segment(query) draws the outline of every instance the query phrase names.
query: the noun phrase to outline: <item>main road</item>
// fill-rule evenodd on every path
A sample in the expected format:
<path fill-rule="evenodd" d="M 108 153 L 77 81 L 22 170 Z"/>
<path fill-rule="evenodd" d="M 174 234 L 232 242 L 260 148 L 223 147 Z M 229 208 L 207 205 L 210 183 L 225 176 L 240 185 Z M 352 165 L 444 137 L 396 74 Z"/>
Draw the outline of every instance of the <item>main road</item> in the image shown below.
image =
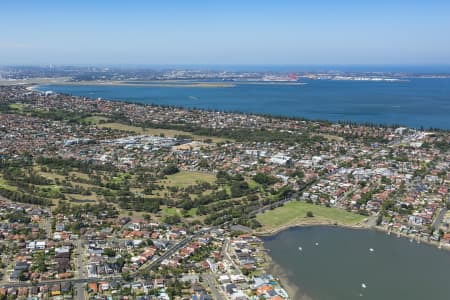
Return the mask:
<path fill-rule="evenodd" d="M 217 285 L 215 281 L 214 276 L 209 273 L 206 273 L 201 276 L 210 289 L 214 299 L 217 300 L 225 300 L 225 299 L 221 293 L 217 288 Z"/>
<path fill-rule="evenodd" d="M 191 242 L 202 234 L 211 230 L 213 228 L 209 228 L 209 229 L 199 231 L 193 235 L 188 237 L 184 239 L 164 253 L 163 255 L 153 260 L 151 260 L 143 264 L 139 269 L 146 269 L 150 270 L 157 266 L 166 259 L 167 259 L 183 247 Z"/>
<path fill-rule="evenodd" d="M 85 274 L 85 270 L 83 258 L 84 258 L 84 252 L 83 243 L 82 239 L 79 238 L 76 242 L 77 251 L 76 252 L 77 258 L 76 256 L 77 262 L 76 266 L 77 270 L 77 278 L 84 278 Z M 76 292 L 76 296 L 78 300 L 85 300 L 86 298 L 86 292 L 85 283 L 75 283 L 74 285 L 74 289 Z"/>

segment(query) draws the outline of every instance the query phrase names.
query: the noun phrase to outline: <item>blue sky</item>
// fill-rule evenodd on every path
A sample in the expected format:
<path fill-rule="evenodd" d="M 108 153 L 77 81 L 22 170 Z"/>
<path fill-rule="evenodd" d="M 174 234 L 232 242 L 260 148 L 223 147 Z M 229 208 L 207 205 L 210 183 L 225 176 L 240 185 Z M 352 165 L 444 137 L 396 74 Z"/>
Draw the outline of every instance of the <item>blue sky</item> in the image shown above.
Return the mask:
<path fill-rule="evenodd" d="M 450 64 L 450 1 L 382 0 L 315 0 L 277 1 L 229 0 L 218 1 L 182 0 L 149 1 L 75 0 L 41 1 L 1 0 L 0 5 L 0 65 L 13 64 L 264 64 L 302 65 L 327 64 L 412 64 L 416 65 L 439 64 Z"/>

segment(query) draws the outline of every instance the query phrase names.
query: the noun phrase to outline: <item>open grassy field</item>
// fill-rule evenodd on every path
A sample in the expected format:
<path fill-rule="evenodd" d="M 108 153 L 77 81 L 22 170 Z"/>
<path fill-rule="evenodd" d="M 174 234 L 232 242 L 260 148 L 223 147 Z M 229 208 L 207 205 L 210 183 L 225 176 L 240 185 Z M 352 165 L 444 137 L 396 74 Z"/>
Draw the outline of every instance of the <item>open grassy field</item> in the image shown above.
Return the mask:
<path fill-rule="evenodd" d="M 89 122 L 93 124 L 97 124 L 101 121 L 107 121 L 108 119 L 107 117 L 101 116 L 90 116 L 92 117 L 88 117 L 84 118 L 84 121 Z"/>
<path fill-rule="evenodd" d="M 178 135 L 187 135 L 192 136 L 193 140 L 202 141 L 209 139 L 216 143 L 223 142 L 230 140 L 224 138 L 194 135 L 189 132 L 169 129 L 144 128 L 118 123 L 103 123 L 101 124 L 97 124 L 98 127 L 104 128 L 108 128 L 125 131 L 133 132 L 140 135 L 153 135 L 158 136 L 162 134 L 167 137 L 174 137 Z"/>
<path fill-rule="evenodd" d="M 180 210 L 174 207 L 165 207 L 162 209 L 163 215 L 172 216 L 177 215 L 181 215 L 180 211 L 178 211 Z"/>
<path fill-rule="evenodd" d="M 0 188 L 8 190 L 15 191 L 17 190 L 17 187 L 9 185 L 5 179 L 1 177 L 0 178 Z"/>
<path fill-rule="evenodd" d="M 64 180 L 66 178 L 65 176 L 50 172 L 44 172 L 39 170 L 41 169 L 35 168 L 35 170 L 38 170 L 38 174 L 48 179 L 53 180 L 57 179 L 62 180 Z"/>
<path fill-rule="evenodd" d="M 183 210 L 178 208 L 172 207 L 163 207 L 162 210 L 162 216 L 172 216 L 176 215 L 181 216 L 183 215 Z M 193 208 L 189 210 L 185 216 L 185 217 L 192 218 L 200 219 L 200 218 L 196 216 L 197 210 L 197 208 Z"/>
<path fill-rule="evenodd" d="M 10 109 L 20 111 L 24 110 L 23 109 L 23 104 L 13 103 L 14 104 L 10 104 L 8 105 Z"/>
<path fill-rule="evenodd" d="M 256 182 L 252 179 L 248 179 L 250 180 L 247 180 L 247 182 L 250 188 L 259 188 L 262 186 Z"/>
<path fill-rule="evenodd" d="M 182 171 L 172 175 L 167 176 L 167 179 L 161 181 L 161 184 L 168 186 L 186 187 L 191 185 L 195 185 L 198 182 L 207 182 L 211 184 L 215 182 L 216 178 L 213 174 L 198 172 L 192 172 Z"/>
<path fill-rule="evenodd" d="M 263 225 L 263 230 L 270 230 L 280 227 L 298 224 L 319 223 L 335 223 L 343 225 L 355 225 L 362 222 L 365 218 L 364 216 L 348 212 L 344 210 L 311 204 L 298 201 L 290 202 L 281 207 L 266 212 L 257 216 L 257 220 Z M 313 213 L 314 217 L 307 218 L 306 215 L 309 210 Z"/>
<path fill-rule="evenodd" d="M 188 215 L 191 217 L 195 217 L 197 213 L 198 208 L 192 208 L 188 211 Z"/>

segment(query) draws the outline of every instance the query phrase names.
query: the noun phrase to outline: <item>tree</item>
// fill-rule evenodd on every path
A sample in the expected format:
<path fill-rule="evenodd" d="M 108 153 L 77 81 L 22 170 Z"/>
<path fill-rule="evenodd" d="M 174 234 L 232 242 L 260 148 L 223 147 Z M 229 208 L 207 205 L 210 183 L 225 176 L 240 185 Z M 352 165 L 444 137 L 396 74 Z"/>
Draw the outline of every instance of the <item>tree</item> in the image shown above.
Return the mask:
<path fill-rule="evenodd" d="M 170 164 L 166 166 L 162 171 L 163 175 L 170 175 L 175 174 L 179 172 L 179 168 L 174 164 Z"/>
<path fill-rule="evenodd" d="M 200 168 L 207 169 L 210 167 L 206 159 L 202 159 L 199 163 L 198 165 Z"/>
<path fill-rule="evenodd" d="M 177 214 L 170 216 L 166 216 L 163 218 L 163 222 L 167 224 L 172 225 L 179 223 L 181 220 L 180 216 Z"/>
<path fill-rule="evenodd" d="M 382 184 L 391 185 L 392 183 L 391 179 L 385 176 L 382 176 L 381 178 L 381 182 Z"/>
<path fill-rule="evenodd" d="M 244 268 L 242 268 L 241 271 L 244 276 L 248 276 L 250 273 L 250 271 L 248 269 Z"/>
<path fill-rule="evenodd" d="M 116 251 L 115 251 L 111 248 L 106 248 L 103 250 L 103 254 L 107 255 L 109 257 L 114 257 L 116 255 Z"/>
<path fill-rule="evenodd" d="M 247 182 L 243 181 L 233 181 L 230 188 L 232 198 L 233 197 L 240 197 L 248 193 L 249 190 L 249 186 Z"/>
<path fill-rule="evenodd" d="M 263 173 L 257 173 L 253 178 L 254 181 L 262 185 L 271 185 L 277 182 L 278 180 L 277 178 Z"/>
<path fill-rule="evenodd" d="M 312 211 L 307 211 L 306 213 L 306 217 L 310 218 L 314 217 L 314 215 Z"/>
<path fill-rule="evenodd" d="M 127 282 L 131 282 L 133 280 L 133 276 L 128 272 L 123 272 L 122 275 L 123 280 Z"/>
<path fill-rule="evenodd" d="M 219 184 L 224 184 L 229 181 L 231 180 L 231 176 L 226 171 L 220 170 L 219 170 L 216 175 L 218 185 Z"/>

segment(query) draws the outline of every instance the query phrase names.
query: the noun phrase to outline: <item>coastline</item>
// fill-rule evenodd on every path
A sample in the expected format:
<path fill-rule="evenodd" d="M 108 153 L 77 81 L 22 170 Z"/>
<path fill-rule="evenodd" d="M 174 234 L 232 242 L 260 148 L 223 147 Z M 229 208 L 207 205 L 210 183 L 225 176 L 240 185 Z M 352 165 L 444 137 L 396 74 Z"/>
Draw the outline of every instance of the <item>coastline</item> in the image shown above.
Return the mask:
<path fill-rule="evenodd" d="M 84 86 L 110 86 L 149 87 L 163 87 L 186 88 L 231 88 L 236 87 L 237 84 L 244 85 L 306 85 L 309 83 L 301 82 L 286 82 L 282 81 L 278 82 L 274 81 L 245 81 L 225 82 L 213 81 L 209 82 L 199 81 L 169 80 L 130 81 L 71 81 L 67 78 L 40 78 L 33 80 L 19 80 L 12 82 L 3 82 L 7 84 L 29 85 L 35 89 L 41 85 L 61 85 Z M 3 83 L 1 80 L 0 84 Z"/>
<path fill-rule="evenodd" d="M 450 251 L 450 244 L 443 244 L 438 241 L 435 241 L 422 238 L 418 237 L 419 236 L 396 231 L 392 231 L 392 230 L 387 228 L 378 226 L 374 226 L 367 229 L 385 233 L 388 235 L 394 235 L 398 237 L 396 238 L 404 238 L 408 239 L 414 243 L 418 244 L 423 243 L 436 248 L 440 250 L 449 251 Z"/>
<path fill-rule="evenodd" d="M 31 87 L 34 91 L 38 90 L 39 86 L 52 85 L 57 85 L 61 86 L 65 85 L 72 86 L 88 85 L 95 86 L 130 86 L 141 86 L 145 87 L 147 84 L 127 84 L 121 81 L 85 81 L 73 82 L 66 78 L 38 78 L 31 80 L 22 80 L 10 81 L 0 80 L 0 85 L 23 85 L 28 88 Z M 382 122 L 376 121 L 367 121 L 363 122 L 359 120 L 354 120 L 348 116 L 337 119 L 322 117 L 314 117 L 303 115 L 293 115 L 280 112 L 278 113 L 268 114 L 272 117 L 293 120 L 316 122 L 337 123 L 350 121 L 355 124 L 374 128 L 378 127 L 382 124 L 389 127 L 401 125 L 413 129 L 418 129 L 421 127 L 417 124 L 395 124 L 391 121 Z M 249 85 L 287 85 L 309 85 L 309 83 L 301 82 L 236 82 L 236 84 Z M 205 88 L 223 87 L 226 85 L 234 85 L 234 83 L 224 82 L 194 82 L 190 87 Z M 259 116 L 267 116 L 267 113 L 261 112 L 253 112 L 251 113 L 234 109 L 226 110 L 216 109 L 227 113 L 248 114 Z M 157 87 L 157 84 L 166 87 L 178 87 L 180 84 L 173 80 L 171 81 L 165 81 L 165 83 L 157 82 L 147 85 L 150 87 Z M 449 130 L 446 125 L 432 125 L 430 124 L 425 126 L 438 128 L 445 131 Z M 134 101 L 129 101 L 122 99 L 115 99 L 115 101 L 134 103 Z M 189 108 L 179 104 L 175 107 L 183 109 Z M 204 108 L 196 107 L 201 110 L 211 110 L 208 107 Z M 91 95 L 87 95 L 86 98 L 94 99 Z M 166 103 L 162 106 L 175 106 Z M 186 83 L 181 85 L 183 87 L 189 87 Z M 144 104 L 153 105 L 152 103 L 142 103 Z M 105 100 L 111 100 L 111 98 L 105 98 Z"/>
<path fill-rule="evenodd" d="M 46 84 L 57 85 L 85 86 L 109 86 L 148 87 L 173 87 L 178 88 L 182 87 L 189 88 L 224 88 L 235 87 L 235 84 L 215 82 L 194 82 L 190 83 L 172 82 L 153 82 L 137 83 L 133 83 L 117 81 L 81 81 L 77 82 L 67 81 L 58 81 L 60 82 L 36 83 L 28 83 L 35 86 L 46 85 Z"/>
<path fill-rule="evenodd" d="M 437 241 L 420 238 L 416 235 L 409 234 L 392 230 L 388 228 L 380 226 L 370 226 L 366 224 L 357 224 L 353 225 L 345 224 L 340 223 L 329 220 L 321 220 L 315 220 L 312 222 L 310 220 L 295 222 L 281 226 L 275 227 L 268 230 L 262 231 L 256 231 L 252 232 L 257 236 L 260 237 L 269 237 L 274 236 L 281 232 L 292 228 L 301 227 L 328 226 L 343 228 L 363 230 L 372 230 L 387 234 L 388 235 L 395 235 L 400 238 L 405 238 L 417 243 L 420 239 L 420 243 L 424 243 L 437 248 L 450 251 L 450 244 L 443 244 Z"/>
<path fill-rule="evenodd" d="M 358 229 L 370 229 L 371 227 L 367 225 L 358 223 L 353 225 L 340 223 L 330 220 L 321 219 L 305 218 L 306 219 L 296 220 L 295 222 L 276 227 L 261 231 L 255 231 L 254 234 L 261 237 L 266 237 L 273 236 L 283 231 L 287 230 L 291 228 L 299 227 L 320 226 L 332 226 L 345 228 Z"/>

